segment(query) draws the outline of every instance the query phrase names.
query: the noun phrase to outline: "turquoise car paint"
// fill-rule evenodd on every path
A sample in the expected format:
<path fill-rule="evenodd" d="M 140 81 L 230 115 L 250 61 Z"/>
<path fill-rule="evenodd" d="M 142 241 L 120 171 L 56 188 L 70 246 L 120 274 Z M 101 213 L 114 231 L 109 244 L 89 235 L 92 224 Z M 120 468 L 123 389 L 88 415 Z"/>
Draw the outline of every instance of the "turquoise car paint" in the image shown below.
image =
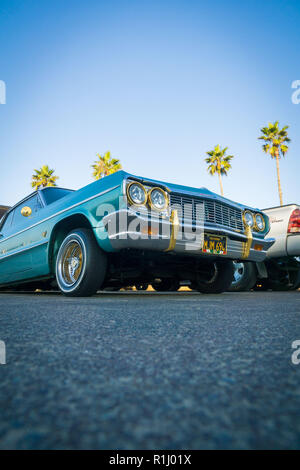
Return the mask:
<path fill-rule="evenodd" d="M 242 210 L 248 207 L 221 197 L 204 188 L 196 188 L 157 181 L 132 175 L 121 170 L 114 174 L 92 183 L 76 191 L 70 193 L 46 206 L 42 190 L 33 193 L 9 210 L 3 217 L 0 224 L 0 285 L 15 283 L 33 279 L 46 278 L 54 275 L 54 268 L 55 254 L 62 239 L 76 223 L 80 226 L 84 224 L 92 229 L 100 248 L 106 252 L 111 253 L 123 248 L 139 248 L 139 244 L 119 245 L 108 236 L 105 224 L 107 216 L 114 211 L 120 213 L 130 211 L 126 197 L 125 185 L 128 179 L 135 180 L 151 185 L 160 186 L 167 189 L 170 193 L 181 193 L 192 196 L 201 197 L 217 201 Z M 23 206 L 27 206 L 36 196 L 41 207 L 30 216 L 21 218 L 19 213 Z M 265 215 L 266 227 L 265 232 L 255 234 L 256 239 L 263 240 L 268 230 L 268 219 Z M 264 240 L 266 250 L 274 242 Z M 7 227 L 9 218 L 14 217 L 11 227 Z M 240 244 L 245 239 L 245 235 L 240 234 Z M 20 222 L 13 224 L 17 214 Z M 103 213 L 103 207 L 106 203 L 107 211 Z M 160 244 L 153 248 L 160 250 Z M 143 243 L 140 248 L 147 249 Z M 165 246 L 165 240 L 163 240 L 163 251 Z M 134 215 L 131 210 L 130 216 Z M 178 246 L 179 251 L 183 248 Z M 170 224 L 169 218 L 166 222 Z M 136 216 L 141 217 L 137 212 Z"/>
<path fill-rule="evenodd" d="M 122 187 L 123 175 L 117 173 L 95 182 L 58 200 L 47 206 L 42 207 L 38 212 L 28 218 L 24 218 L 23 222 L 16 226 L 12 225 L 11 229 L 5 231 L 0 239 L 0 285 L 33 278 L 37 278 L 49 275 L 51 271 L 51 250 L 54 241 L 52 236 L 58 223 L 68 221 L 71 217 L 78 216 L 84 217 L 94 231 L 96 236 L 101 226 L 101 220 L 96 215 L 99 205 L 108 202 L 118 207 L 120 194 Z M 27 205 L 27 197 L 6 213 L 1 222 L 0 233 L 5 226 L 5 221 L 10 212 Z M 108 239 L 97 238 L 99 245 L 106 251 L 112 250 Z"/>

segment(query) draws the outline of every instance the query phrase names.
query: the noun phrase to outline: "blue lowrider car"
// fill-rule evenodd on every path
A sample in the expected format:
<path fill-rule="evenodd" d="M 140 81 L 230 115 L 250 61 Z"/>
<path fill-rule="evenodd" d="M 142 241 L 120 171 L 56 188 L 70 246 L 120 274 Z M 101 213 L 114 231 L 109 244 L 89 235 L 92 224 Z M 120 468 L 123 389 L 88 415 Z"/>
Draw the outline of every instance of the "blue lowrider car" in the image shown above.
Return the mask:
<path fill-rule="evenodd" d="M 263 261 L 274 240 L 265 238 L 269 230 L 269 221 L 267 216 L 257 209 L 252 209 L 219 196 L 204 188 L 194 188 L 137 177 L 120 170 L 77 191 L 48 186 L 31 194 L 6 212 L 0 221 L 0 287 L 13 289 L 58 287 L 64 294 L 72 296 L 84 296 L 91 295 L 101 288 L 115 288 L 138 283 L 158 283 L 160 290 L 174 289 L 181 280 L 189 280 L 192 287 L 204 293 L 221 293 L 230 286 L 233 275 L 233 260 Z"/>

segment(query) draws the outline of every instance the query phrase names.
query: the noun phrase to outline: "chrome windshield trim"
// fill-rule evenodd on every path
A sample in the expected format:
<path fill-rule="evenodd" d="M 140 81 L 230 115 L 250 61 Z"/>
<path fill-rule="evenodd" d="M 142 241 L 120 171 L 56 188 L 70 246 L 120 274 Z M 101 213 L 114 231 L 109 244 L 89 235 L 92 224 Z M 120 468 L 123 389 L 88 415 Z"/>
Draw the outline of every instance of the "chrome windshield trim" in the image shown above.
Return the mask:
<path fill-rule="evenodd" d="M 43 207 L 43 208 L 47 206 L 44 195 L 43 194 L 42 190 L 38 190 L 37 192 L 40 199 L 42 203 Z"/>

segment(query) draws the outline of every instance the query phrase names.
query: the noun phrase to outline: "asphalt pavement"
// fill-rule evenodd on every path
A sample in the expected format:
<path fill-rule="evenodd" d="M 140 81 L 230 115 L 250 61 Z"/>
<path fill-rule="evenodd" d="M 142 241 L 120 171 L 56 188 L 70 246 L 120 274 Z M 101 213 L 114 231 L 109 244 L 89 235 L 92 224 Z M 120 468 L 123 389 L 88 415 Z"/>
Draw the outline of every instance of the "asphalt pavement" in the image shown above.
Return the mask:
<path fill-rule="evenodd" d="M 0 294 L 0 339 L 6 344 L 6 365 L 0 365 L 0 449 L 291 449 L 300 448 L 300 366 L 292 363 L 292 342 L 300 338 L 300 292 L 271 292 L 227 293 L 219 295 L 203 295 L 192 292 L 165 294 L 146 292 L 101 293 L 93 298 L 73 299 L 57 294 Z"/>

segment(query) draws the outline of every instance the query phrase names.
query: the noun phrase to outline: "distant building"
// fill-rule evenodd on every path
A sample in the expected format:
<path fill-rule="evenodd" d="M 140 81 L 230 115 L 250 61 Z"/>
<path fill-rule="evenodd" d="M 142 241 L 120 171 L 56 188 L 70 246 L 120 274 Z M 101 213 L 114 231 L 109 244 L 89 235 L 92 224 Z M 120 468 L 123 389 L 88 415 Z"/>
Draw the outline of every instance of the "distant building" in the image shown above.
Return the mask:
<path fill-rule="evenodd" d="M 6 206 L 0 205 L 0 220 L 5 213 L 10 207 Z"/>

